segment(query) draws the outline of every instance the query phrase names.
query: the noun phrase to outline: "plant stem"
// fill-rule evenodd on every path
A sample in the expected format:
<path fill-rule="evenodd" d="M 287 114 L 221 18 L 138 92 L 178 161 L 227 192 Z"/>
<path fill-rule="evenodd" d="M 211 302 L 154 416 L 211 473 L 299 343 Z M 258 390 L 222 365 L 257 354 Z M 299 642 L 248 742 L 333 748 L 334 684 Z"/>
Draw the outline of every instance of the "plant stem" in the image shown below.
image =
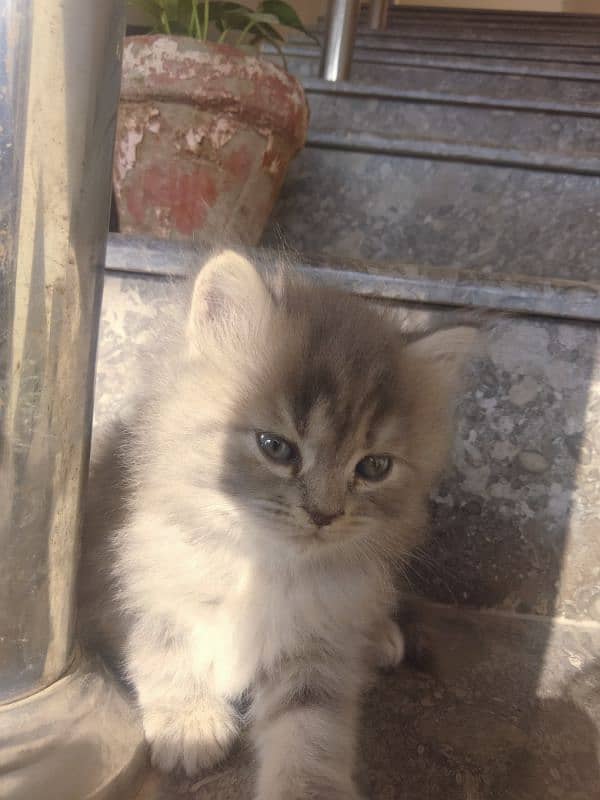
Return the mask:
<path fill-rule="evenodd" d="M 217 41 L 217 43 L 223 43 L 229 31 L 229 28 L 225 28 L 222 32 Z"/>
<path fill-rule="evenodd" d="M 161 14 L 161 22 L 164 28 L 164 30 L 167 35 L 171 35 L 171 31 L 168 18 L 166 11 L 162 11 Z"/>
<path fill-rule="evenodd" d="M 241 45 L 245 37 L 252 27 L 253 27 L 255 23 L 252 19 L 250 21 L 243 30 L 240 35 L 236 43 L 238 46 Z"/>
<path fill-rule="evenodd" d="M 209 0 L 204 0 L 204 24 L 203 37 L 203 41 L 206 41 L 208 36 L 209 20 Z"/>
<path fill-rule="evenodd" d="M 192 13 L 190 26 L 191 26 L 190 34 L 191 36 L 199 39 L 202 38 L 198 14 L 198 0 L 192 0 Z"/>
<path fill-rule="evenodd" d="M 262 25 L 258 24 L 257 28 L 262 35 L 266 40 L 270 41 L 272 45 L 276 48 L 282 60 L 284 68 L 286 72 L 288 71 L 287 60 L 280 43 L 265 30 Z"/>

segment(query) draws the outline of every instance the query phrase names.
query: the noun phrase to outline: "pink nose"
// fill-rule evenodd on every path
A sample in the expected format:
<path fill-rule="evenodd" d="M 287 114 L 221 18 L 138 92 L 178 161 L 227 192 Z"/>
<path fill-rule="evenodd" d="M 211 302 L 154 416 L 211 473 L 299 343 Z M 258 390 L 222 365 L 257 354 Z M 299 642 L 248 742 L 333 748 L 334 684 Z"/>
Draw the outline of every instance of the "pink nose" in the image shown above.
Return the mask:
<path fill-rule="evenodd" d="M 344 511 L 340 511 L 332 513 L 325 513 L 318 510 L 306 510 L 312 522 L 318 527 L 322 527 L 330 525 L 335 519 L 343 515 Z"/>

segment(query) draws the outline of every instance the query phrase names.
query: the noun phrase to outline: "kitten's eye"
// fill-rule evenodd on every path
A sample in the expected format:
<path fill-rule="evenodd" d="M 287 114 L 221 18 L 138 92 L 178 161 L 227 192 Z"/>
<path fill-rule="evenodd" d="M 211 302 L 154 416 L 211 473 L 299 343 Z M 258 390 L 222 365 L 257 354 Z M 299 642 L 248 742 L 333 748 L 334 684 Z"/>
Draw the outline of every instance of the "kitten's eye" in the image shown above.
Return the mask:
<path fill-rule="evenodd" d="M 297 456 L 297 452 L 295 447 L 282 437 L 271 433 L 257 433 L 257 442 L 262 451 L 272 460 L 284 464 L 289 464 L 296 460 Z"/>
<path fill-rule="evenodd" d="M 356 466 L 356 472 L 359 476 L 368 481 L 379 481 L 386 477 L 390 470 L 392 465 L 392 460 L 388 456 L 370 455 L 362 459 Z"/>

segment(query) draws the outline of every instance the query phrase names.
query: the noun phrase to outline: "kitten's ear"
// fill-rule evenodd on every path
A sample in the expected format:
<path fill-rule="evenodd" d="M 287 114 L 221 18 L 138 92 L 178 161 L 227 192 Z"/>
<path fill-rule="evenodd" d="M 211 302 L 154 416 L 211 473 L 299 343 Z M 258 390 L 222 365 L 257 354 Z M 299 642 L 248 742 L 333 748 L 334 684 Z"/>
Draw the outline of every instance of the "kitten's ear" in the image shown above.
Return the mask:
<path fill-rule="evenodd" d="M 444 466 L 451 443 L 454 412 L 466 363 L 478 352 L 481 341 L 481 333 L 476 327 L 458 326 L 430 333 L 407 345 L 404 352 L 405 360 L 406 391 L 409 399 L 410 415 L 410 435 L 411 457 L 427 480 L 432 481 Z"/>
<path fill-rule="evenodd" d="M 196 278 L 193 290 L 187 329 L 190 343 L 195 344 L 205 341 L 207 336 L 222 341 L 243 340 L 271 307 L 272 302 L 266 286 L 256 269 L 247 259 L 234 251 L 226 250 L 211 258 L 203 267 Z"/>

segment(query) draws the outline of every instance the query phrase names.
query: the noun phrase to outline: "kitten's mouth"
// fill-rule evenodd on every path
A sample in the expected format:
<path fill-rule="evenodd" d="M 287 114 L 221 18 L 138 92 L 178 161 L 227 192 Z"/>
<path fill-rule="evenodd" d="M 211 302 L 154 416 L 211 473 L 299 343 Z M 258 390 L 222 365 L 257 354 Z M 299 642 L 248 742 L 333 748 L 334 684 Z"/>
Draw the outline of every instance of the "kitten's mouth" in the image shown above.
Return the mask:
<path fill-rule="evenodd" d="M 329 526 L 325 527 L 321 526 L 311 526 L 306 529 L 308 536 L 304 536 L 312 543 L 327 544 L 333 544 L 341 541 L 344 537 L 343 532 L 337 528 Z"/>

